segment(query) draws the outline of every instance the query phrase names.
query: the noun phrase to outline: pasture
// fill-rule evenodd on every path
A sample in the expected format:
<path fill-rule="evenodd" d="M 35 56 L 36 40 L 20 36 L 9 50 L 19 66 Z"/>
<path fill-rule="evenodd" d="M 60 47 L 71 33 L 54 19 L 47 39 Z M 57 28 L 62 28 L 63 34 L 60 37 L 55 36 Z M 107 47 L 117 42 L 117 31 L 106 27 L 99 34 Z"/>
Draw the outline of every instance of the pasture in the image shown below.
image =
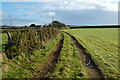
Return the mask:
<path fill-rule="evenodd" d="M 93 28 L 91 29 L 68 29 L 60 30 L 60 32 L 56 38 L 52 39 L 48 39 L 47 41 L 47 36 L 52 36 L 51 35 L 51 33 L 48 35 L 47 32 L 48 34 L 47 29 L 43 34 L 46 36 L 43 36 L 44 40 L 43 43 L 44 47 L 43 49 L 35 50 L 32 55 L 27 55 L 24 53 L 23 52 L 15 58 L 11 59 L 7 58 L 5 54 L 3 54 L 2 70 L 3 74 L 2 77 L 5 78 L 10 78 L 14 77 L 19 78 L 43 77 L 54 78 L 91 78 L 95 77 L 90 75 L 97 72 L 91 72 L 91 69 L 88 69 L 85 62 L 83 58 L 80 54 L 80 52 L 69 35 L 63 32 L 66 32 L 70 34 L 75 37 L 80 44 L 85 48 L 85 52 L 89 54 L 92 58 L 97 66 L 101 71 L 103 74 L 105 78 L 115 78 L 120 77 L 120 73 L 118 70 L 118 29 L 116 28 Z M 2 44 L 2 51 L 0 52 L 5 52 L 5 44 L 7 43 L 8 39 L 7 34 L 5 33 L 1 33 L 0 36 L 2 36 L 2 41 L 1 46 Z M 61 42 L 62 36 L 61 36 L 63 33 L 63 42 Z M 61 45 L 61 49 L 59 49 L 60 47 Z M 37 33 L 40 34 L 40 32 Z M 54 32 L 53 32 L 54 34 L 56 33 Z"/>
<path fill-rule="evenodd" d="M 69 33 L 73 36 L 78 40 L 80 44 L 86 48 L 86 52 L 88 52 L 92 57 L 95 61 L 98 66 L 102 71 L 104 73 L 105 77 L 111 77 L 115 78 L 119 75 L 118 74 L 120 75 L 119 71 L 118 70 L 118 29 L 105 28 L 99 29 L 99 28 L 97 29 L 72 29 L 64 30 L 64 31 Z"/>

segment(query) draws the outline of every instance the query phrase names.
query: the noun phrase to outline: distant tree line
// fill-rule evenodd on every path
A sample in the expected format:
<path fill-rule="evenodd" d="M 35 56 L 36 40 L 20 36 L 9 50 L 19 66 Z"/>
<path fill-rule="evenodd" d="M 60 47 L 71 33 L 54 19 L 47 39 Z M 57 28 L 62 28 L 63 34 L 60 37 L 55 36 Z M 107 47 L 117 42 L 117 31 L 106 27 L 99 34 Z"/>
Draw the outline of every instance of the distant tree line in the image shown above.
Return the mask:
<path fill-rule="evenodd" d="M 41 28 L 41 26 L 46 27 L 54 27 L 59 28 L 66 27 L 66 25 L 65 24 L 58 21 L 53 21 L 53 22 L 47 25 L 47 24 L 42 25 L 30 24 L 30 26 L 24 25 L 26 26 L 8 26 L 6 25 L 0 26 L 1 29 L 28 29 L 29 27 L 32 28 L 32 27 L 37 28 Z"/>
<path fill-rule="evenodd" d="M 58 27 L 56 28 L 66 27 L 66 25 L 65 24 L 58 21 L 53 21 L 53 22 L 47 25 L 43 25 L 43 27 Z M 42 25 L 31 24 L 29 27 L 33 27 L 40 28 Z"/>

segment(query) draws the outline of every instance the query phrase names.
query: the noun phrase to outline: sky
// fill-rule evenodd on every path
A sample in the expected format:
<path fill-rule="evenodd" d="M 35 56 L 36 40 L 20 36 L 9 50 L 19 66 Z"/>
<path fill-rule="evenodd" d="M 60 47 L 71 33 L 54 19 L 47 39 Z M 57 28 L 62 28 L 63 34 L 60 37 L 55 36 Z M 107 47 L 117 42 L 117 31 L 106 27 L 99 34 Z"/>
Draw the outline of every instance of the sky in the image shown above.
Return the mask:
<path fill-rule="evenodd" d="M 118 24 L 118 1 L 120 0 L 38 0 L 40 1 L 36 0 L 2 0 L 2 4 L 1 2 L 0 5 L 2 5 L 2 10 L 0 10 L 0 18 L 2 15 L 2 25 L 11 25 L 20 26 L 34 24 L 46 24 L 51 23 L 52 19 L 53 16 L 55 21 L 56 20 L 57 20 L 68 25 L 101 25 L 114 24 Z"/>

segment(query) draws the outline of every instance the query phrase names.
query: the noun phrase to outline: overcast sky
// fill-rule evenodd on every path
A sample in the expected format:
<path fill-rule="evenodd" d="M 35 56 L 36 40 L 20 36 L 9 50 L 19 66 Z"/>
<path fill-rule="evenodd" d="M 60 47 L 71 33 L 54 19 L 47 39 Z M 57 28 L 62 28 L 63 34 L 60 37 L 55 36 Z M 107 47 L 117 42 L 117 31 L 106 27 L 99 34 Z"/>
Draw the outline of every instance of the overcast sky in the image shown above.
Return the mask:
<path fill-rule="evenodd" d="M 54 19 L 64 23 L 66 24 L 75 25 L 87 25 L 104 24 L 118 24 L 118 1 L 120 0 L 39 0 L 39 3 L 38 0 L 2 0 L 2 10 L 0 11 L 0 15 L 2 15 L 2 25 L 30 25 L 31 23 L 40 24 L 46 24 L 51 23 L 51 17 L 54 17 Z"/>

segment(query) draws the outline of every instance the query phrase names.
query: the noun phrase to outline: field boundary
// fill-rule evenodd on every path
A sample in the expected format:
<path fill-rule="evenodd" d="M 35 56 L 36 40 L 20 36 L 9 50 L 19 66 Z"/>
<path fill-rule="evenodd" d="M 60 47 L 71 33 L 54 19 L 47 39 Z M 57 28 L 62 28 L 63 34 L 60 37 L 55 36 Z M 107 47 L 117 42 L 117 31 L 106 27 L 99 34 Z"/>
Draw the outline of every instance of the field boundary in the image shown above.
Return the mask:
<path fill-rule="evenodd" d="M 118 25 L 116 26 L 78 26 L 70 27 L 70 29 L 71 29 L 84 28 L 84 29 L 87 28 L 85 29 L 97 28 L 120 28 L 120 26 Z"/>

